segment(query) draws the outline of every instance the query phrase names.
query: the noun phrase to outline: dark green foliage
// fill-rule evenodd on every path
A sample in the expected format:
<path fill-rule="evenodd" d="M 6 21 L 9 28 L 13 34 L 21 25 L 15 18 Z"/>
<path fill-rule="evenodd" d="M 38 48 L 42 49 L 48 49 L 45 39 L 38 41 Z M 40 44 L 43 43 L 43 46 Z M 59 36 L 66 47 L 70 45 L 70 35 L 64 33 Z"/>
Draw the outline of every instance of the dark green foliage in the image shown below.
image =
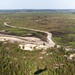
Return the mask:
<path fill-rule="evenodd" d="M 8 43 L 10 42 L 4 43 L 0 42 L 0 74 L 3 75 L 32 75 L 37 71 L 37 67 L 39 67 L 39 70 L 44 70 L 40 72 L 39 75 L 74 75 L 75 73 L 74 68 L 75 70 L 75 61 L 67 60 L 64 56 L 65 54 L 63 50 L 63 47 L 59 49 L 54 48 L 48 49 L 46 50 L 46 54 L 42 54 L 40 53 L 44 51 L 40 50 L 42 51 L 37 50 L 30 52 L 32 51 L 24 51 L 20 49 L 19 48 L 17 44 L 18 43 Z M 46 65 L 47 69 L 45 71 L 44 69 Z M 42 55 L 43 59 L 38 58 L 41 57 Z M 49 55 L 46 55 L 47 54 Z"/>

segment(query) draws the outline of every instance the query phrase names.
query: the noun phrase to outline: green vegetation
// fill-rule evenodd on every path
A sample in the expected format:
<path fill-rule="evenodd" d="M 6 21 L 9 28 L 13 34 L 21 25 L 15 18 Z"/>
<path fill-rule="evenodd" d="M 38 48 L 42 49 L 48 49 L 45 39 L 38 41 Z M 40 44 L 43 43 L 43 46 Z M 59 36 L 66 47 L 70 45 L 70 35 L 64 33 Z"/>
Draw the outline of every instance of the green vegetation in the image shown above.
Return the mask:
<path fill-rule="evenodd" d="M 5 23 L 3 22 L 8 22 L 9 25 L 11 25 L 19 27 L 25 27 L 29 28 L 42 30 L 50 32 L 53 34 L 53 38 L 52 38 L 56 43 L 57 44 L 62 45 L 62 47 L 57 49 L 56 47 L 48 49 L 44 51 L 45 50 L 36 50 L 29 52 L 31 51 L 26 51 L 22 50 L 18 47 L 17 43 L 11 43 L 7 42 L 7 43 L 0 42 L 0 75 L 35 75 L 33 74 L 37 71 L 37 67 L 41 68 L 39 69 L 44 69 L 46 65 L 48 69 L 38 74 L 41 75 L 75 75 L 75 57 L 74 60 L 69 60 L 68 58 L 70 54 L 75 53 L 74 51 L 65 51 L 64 46 L 70 46 L 71 48 L 75 48 L 75 14 L 69 13 L 0 13 L 0 33 L 10 34 L 20 36 L 31 36 L 38 37 L 45 41 L 46 41 L 46 37 L 47 35 L 43 33 L 35 32 L 27 30 L 16 28 L 9 28 L 3 25 Z M 44 54 L 42 53 L 45 52 Z"/>
<path fill-rule="evenodd" d="M 0 17 L 1 15 L 0 20 L 1 21 L 0 24 L 3 28 L 5 26 L 2 26 L 4 22 L 8 22 L 10 24 L 8 25 L 13 25 L 14 27 L 14 25 L 18 27 L 25 27 L 29 28 L 42 30 L 52 32 L 53 33 L 53 37 L 54 41 L 56 41 L 57 44 L 61 44 L 67 46 L 73 46 L 71 47 L 75 48 L 73 45 L 74 44 L 69 43 L 71 44 L 68 43 L 71 42 L 75 42 L 75 35 L 72 34 L 75 34 L 75 14 L 71 13 L 45 13 L 47 12 L 40 13 L 42 12 L 39 13 L 35 12 L 37 13 L 32 12 L 34 13 L 2 13 L 1 12 Z M 19 31 L 21 32 L 16 32 L 20 34 L 17 35 L 21 34 L 19 35 L 26 35 L 24 34 L 28 32 Z M 39 33 L 38 35 L 43 38 L 45 36 L 41 36 Z M 9 29 L 12 30 L 13 33 L 13 29 Z M 56 38 L 60 38 L 60 40 L 58 39 Z M 46 38 L 42 39 L 45 40 L 45 39 Z M 2 29 L 1 27 L 0 29 Z"/>
<path fill-rule="evenodd" d="M 29 36 L 33 37 L 31 36 L 37 37 L 44 41 L 46 41 L 46 36 L 48 36 L 44 33 L 40 32 L 36 32 L 28 30 L 16 28 L 12 28 L 4 26 L 1 22 L 0 26 L 1 30 L 0 28 L 0 33 L 12 35 L 20 36 L 25 37 L 25 36 Z"/>
<path fill-rule="evenodd" d="M 0 42 L 0 74 L 3 75 L 35 75 L 33 74 L 37 71 L 37 67 L 39 67 L 41 69 L 45 68 L 45 66 L 47 66 L 47 70 L 46 70 L 38 74 L 41 75 L 74 75 L 75 73 L 74 68 L 75 70 L 75 61 L 73 60 L 69 60 L 65 57 L 64 56 L 66 53 L 67 55 L 73 53 L 75 52 L 65 52 L 63 48 L 63 47 L 59 49 L 54 48 L 48 49 L 45 51 L 47 53 L 43 54 L 42 55 L 43 51 L 44 50 L 36 50 L 29 52 L 31 51 L 24 51 L 20 49 L 19 48 L 17 44 L 18 43 L 11 44 L 13 43 L 6 42 L 8 43 L 4 43 Z M 44 58 L 41 58 L 42 57 Z"/>

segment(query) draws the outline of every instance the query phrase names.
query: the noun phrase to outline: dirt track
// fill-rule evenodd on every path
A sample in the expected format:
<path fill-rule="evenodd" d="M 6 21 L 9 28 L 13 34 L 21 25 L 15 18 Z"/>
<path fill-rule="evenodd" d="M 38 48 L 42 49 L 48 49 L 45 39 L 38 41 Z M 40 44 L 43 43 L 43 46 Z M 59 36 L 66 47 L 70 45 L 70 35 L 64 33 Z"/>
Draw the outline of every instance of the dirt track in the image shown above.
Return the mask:
<path fill-rule="evenodd" d="M 42 32 L 47 34 L 47 43 L 50 44 L 51 47 L 54 47 L 55 45 L 55 44 L 52 40 L 52 34 L 48 32 L 40 30 L 30 29 L 30 28 L 18 27 L 9 25 L 6 23 L 4 23 L 5 26 L 14 28 L 18 28 L 23 29 L 30 30 L 38 32 Z"/>
<path fill-rule="evenodd" d="M 9 25 L 6 23 L 4 23 L 5 26 L 14 28 L 18 28 L 23 29 L 30 30 L 38 32 L 42 32 L 47 34 L 47 42 L 41 41 L 41 39 L 33 37 L 21 37 L 17 36 L 9 35 L 0 34 L 0 41 L 3 41 L 8 40 L 12 42 L 18 42 L 20 47 L 21 47 L 21 50 L 24 46 L 24 50 L 33 50 L 34 48 L 37 49 L 46 49 L 50 47 L 54 47 L 55 45 L 56 44 L 52 41 L 51 37 L 52 39 L 52 34 L 48 32 L 39 30 L 32 29 L 28 28 L 18 27 Z M 45 42 L 45 46 L 44 44 Z"/>

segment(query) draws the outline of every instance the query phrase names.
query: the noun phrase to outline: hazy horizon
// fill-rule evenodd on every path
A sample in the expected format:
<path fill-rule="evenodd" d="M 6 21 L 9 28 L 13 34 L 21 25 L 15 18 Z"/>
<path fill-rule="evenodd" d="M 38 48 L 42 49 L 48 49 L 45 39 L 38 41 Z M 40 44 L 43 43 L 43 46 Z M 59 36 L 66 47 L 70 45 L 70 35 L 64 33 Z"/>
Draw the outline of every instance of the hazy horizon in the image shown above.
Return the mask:
<path fill-rule="evenodd" d="M 13 8 L 15 9 L 0 9 L 1 10 L 75 10 L 75 9 L 24 9 L 20 8 L 22 9 L 16 8 L 18 9 Z"/>
<path fill-rule="evenodd" d="M 75 0 L 62 0 L 64 1 L 58 0 L 0 0 L 0 10 L 4 10 L 15 9 L 75 9 Z"/>

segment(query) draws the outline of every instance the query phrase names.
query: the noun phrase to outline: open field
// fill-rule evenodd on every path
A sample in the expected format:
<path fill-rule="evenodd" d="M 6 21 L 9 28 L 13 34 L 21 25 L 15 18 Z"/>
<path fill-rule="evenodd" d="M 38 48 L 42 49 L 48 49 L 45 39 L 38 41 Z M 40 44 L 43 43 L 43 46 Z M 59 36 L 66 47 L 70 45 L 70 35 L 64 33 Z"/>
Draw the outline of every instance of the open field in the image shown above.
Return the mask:
<path fill-rule="evenodd" d="M 34 48 L 34 50 L 32 51 L 25 51 L 19 48 L 21 47 L 18 46 L 18 42 L 14 42 L 14 43 L 8 41 L 4 42 L 0 42 L 0 74 L 3 75 L 75 75 L 75 49 L 73 50 L 67 51 L 66 52 L 65 47 L 69 47 L 69 49 L 75 48 L 75 14 L 73 13 L 54 13 L 56 12 L 51 13 L 41 12 L 37 13 L 33 12 L 34 13 L 28 12 L 29 13 L 25 12 L 26 13 L 0 13 L 0 33 L 6 36 L 9 35 L 10 35 L 9 38 L 11 39 L 15 39 L 10 37 L 11 36 L 15 36 L 19 38 L 22 37 L 33 37 L 41 39 L 41 41 L 47 42 L 47 34 L 34 31 L 30 30 L 23 29 L 17 28 L 13 28 L 5 26 L 4 23 L 6 23 L 11 26 L 21 27 L 26 28 L 34 29 L 49 32 L 51 32 L 53 36 L 52 39 L 55 43 L 61 45 L 60 49 L 59 47 L 58 49 L 56 46 L 55 44 L 54 48 L 48 48 L 47 50 L 43 49 L 39 50 Z M 40 42 L 36 39 L 35 41 L 36 41 Z M 0 40 L 4 37 L 1 37 Z M 22 38 L 23 40 L 26 38 Z M 22 39 L 21 41 L 23 42 Z M 19 40 L 18 38 L 17 40 Z"/>
<path fill-rule="evenodd" d="M 69 55 L 71 58 L 72 54 L 74 54 L 74 51 L 70 51 L 72 52 L 68 51 L 69 52 L 64 51 L 64 49 L 63 48 L 57 49 L 58 48 L 53 48 L 45 50 L 37 50 L 33 51 L 29 52 L 31 51 L 26 51 L 22 50 L 18 47 L 17 43 L 14 43 L 14 44 L 7 42 L 9 43 L 4 43 L 0 42 L 0 74 L 3 75 L 37 75 L 35 74 L 40 75 L 75 75 L 75 60 L 73 56 L 70 60 Z M 38 73 L 35 72 L 39 71 L 38 72 Z M 71 56 L 70 55 L 71 53 Z M 43 71 L 40 71 L 41 70 Z"/>
<path fill-rule="evenodd" d="M 47 13 L 43 12 L 45 13 L 38 12 L 40 13 L 35 12 L 37 13 L 32 12 L 34 13 L 9 13 L 5 14 L 4 12 L 4 14 L 0 14 L 1 18 L 0 17 L 1 23 L 2 26 L 4 23 L 4 22 L 8 22 L 10 26 L 11 25 L 19 27 L 23 27 L 35 29 L 47 31 L 52 33 L 53 35 L 53 40 L 58 44 L 60 44 L 66 46 L 73 46 L 71 47 L 75 48 L 74 44 L 75 46 L 75 38 L 74 40 L 75 36 L 75 14 L 73 13 Z M 14 33 L 15 32 L 17 32 L 17 35 L 26 35 L 24 34 L 28 32 L 28 34 L 29 32 L 28 31 L 24 32 L 21 30 L 19 32 L 18 28 L 17 30 L 11 29 L 8 30 Z M 42 34 L 37 34 L 33 32 L 34 35 L 39 35 L 40 38 L 41 36 L 43 40 L 45 40 L 45 36 L 40 35 Z M 1 28 L 2 30 L 2 27 Z M 30 33 L 31 35 L 31 32 Z"/>

